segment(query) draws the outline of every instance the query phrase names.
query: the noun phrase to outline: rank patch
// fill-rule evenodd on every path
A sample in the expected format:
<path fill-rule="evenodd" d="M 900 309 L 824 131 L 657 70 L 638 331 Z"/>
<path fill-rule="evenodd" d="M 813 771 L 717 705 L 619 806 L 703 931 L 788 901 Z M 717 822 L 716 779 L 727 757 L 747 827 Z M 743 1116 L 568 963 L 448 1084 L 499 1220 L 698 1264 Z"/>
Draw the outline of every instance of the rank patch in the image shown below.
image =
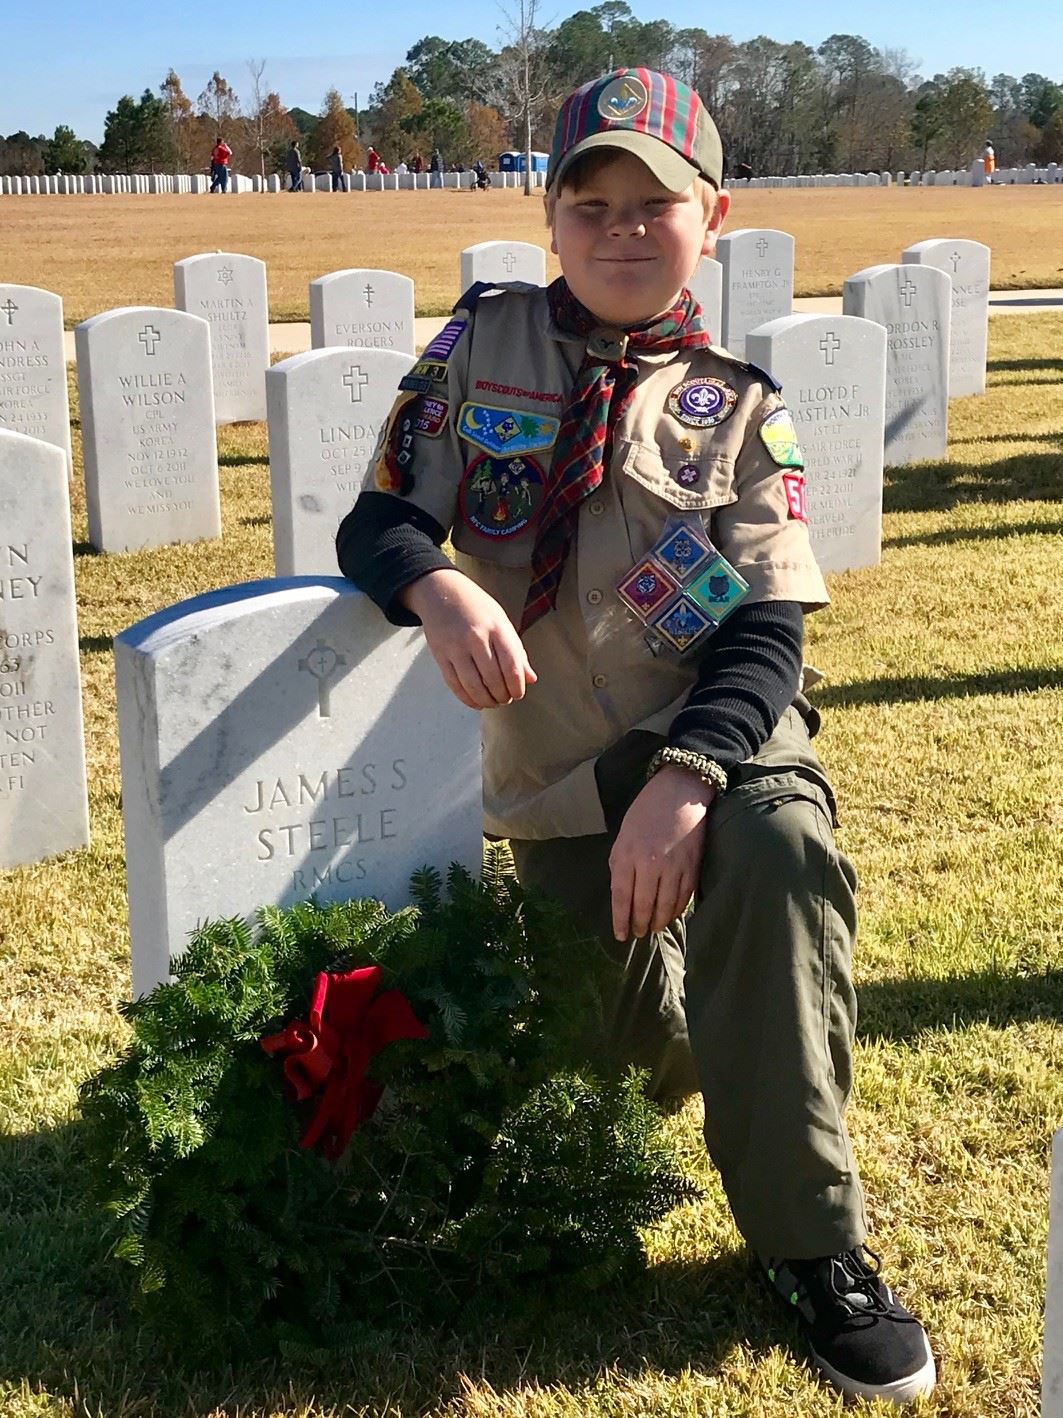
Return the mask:
<path fill-rule="evenodd" d="M 662 638 L 677 651 L 683 653 L 704 634 L 714 628 L 713 621 L 684 594 L 674 606 L 661 613 L 657 618 L 650 621 L 650 629 Z"/>
<path fill-rule="evenodd" d="M 379 490 L 406 496 L 414 489 L 414 436 L 421 401 L 414 395 L 400 403 L 396 404 L 391 414 L 382 452 L 377 461 L 375 471 L 375 483 Z"/>
<path fill-rule="evenodd" d="M 680 579 L 686 579 L 715 554 L 715 550 L 706 536 L 695 531 L 692 525 L 683 523 L 658 541 L 649 554 L 660 564 Z"/>
<path fill-rule="evenodd" d="M 416 432 L 431 437 L 438 437 L 446 423 L 449 410 L 449 405 L 447 400 L 430 397 L 426 397 L 421 400 L 421 407 L 415 422 Z"/>
<path fill-rule="evenodd" d="M 507 455 L 544 451 L 554 445 L 560 425 L 560 418 L 468 402 L 462 405 L 457 422 L 457 433 L 463 438 L 488 454 Z"/>
<path fill-rule="evenodd" d="M 803 475 L 795 472 L 782 473 L 782 478 L 790 517 L 803 522 L 807 524 L 806 483 Z"/>
<path fill-rule="evenodd" d="M 516 536 L 535 518 L 543 499 L 545 479 L 542 469 L 534 459 L 522 456 L 499 458 L 486 455 L 481 457 L 469 468 L 461 485 L 460 498 L 461 513 L 466 524 L 480 534 L 495 539 Z"/>
<path fill-rule="evenodd" d="M 778 466 L 804 468 L 804 458 L 797 437 L 790 411 L 781 407 L 766 417 L 760 425 L 759 435 L 769 455 Z"/>
<path fill-rule="evenodd" d="M 718 625 L 749 593 L 748 583 L 721 557 L 717 556 L 686 588 L 686 594 Z"/>
<path fill-rule="evenodd" d="M 722 423 L 732 414 L 737 403 L 737 393 L 731 386 L 721 379 L 709 377 L 696 377 L 682 382 L 670 391 L 667 400 L 669 412 L 680 422 L 688 426 L 703 428 L 713 427 Z"/>
<path fill-rule="evenodd" d="M 428 345 L 424 350 L 421 357 L 422 361 L 429 360 L 439 360 L 445 362 L 449 357 L 465 329 L 467 324 L 465 320 L 456 318 L 450 320 Z"/>
<path fill-rule="evenodd" d="M 618 595 L 642 618 L 648 617 L 672 598 L 679 589 L 675 580 L 650 560 L 646 558 L 630 572 L 617 586 Z"/>

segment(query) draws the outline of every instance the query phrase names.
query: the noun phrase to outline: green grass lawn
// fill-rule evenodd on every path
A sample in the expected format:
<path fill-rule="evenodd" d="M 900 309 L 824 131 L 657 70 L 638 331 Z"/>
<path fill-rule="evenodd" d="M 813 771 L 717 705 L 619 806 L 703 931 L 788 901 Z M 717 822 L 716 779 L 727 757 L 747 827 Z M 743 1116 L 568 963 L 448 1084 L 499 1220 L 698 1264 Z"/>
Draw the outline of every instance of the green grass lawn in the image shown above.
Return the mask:
<path fill-rule="evenodd" d="M 874 1237 L 890 1278 L 927 1323 L 940 1368 L 938 1392 L 913 1412 L 960 1418 L 1032 1418 L 1037 1413 L 1050 1135 L 1063 1121 L 1063 969 L 1059 952 L 1063 851 L 1063 359 L 1063 315 L 993 319 L 988 394 L 953 404 L 949 461 L 890 472 L 886 482 L 883 563 L 876 569 L 831 577 L 833 606 L 810 621 L 808 658 L 828 675 L 814 694 L 825 720 L 819 743 L 841 799 L 841 841 L 861 872 L 863 919 L 857 964 L 862 1010 L 851 1126 L 866 1180 Z M 695 1105 L 669 1123 L 707 1187 L 706 1200 L 676 1213 L 650 1237 L 652 1268 L 638 1287 L 532 1322 L 498 1315 L 492 1328 L 459 1343 L 416 1333 L 316 1372 L 285 1365 L 205 1377 L 142 1349 L 98 1220 L 84 1212 L 75 1090 L 123 1041 L 116 1005 L 129 988 L 111 637 L 137 619 L 184 596 L 272 571 L 265 428 L 255 425 L 221 432 L 224 540 L 123 556 L 96 556 L 87 549 L 82 484 L 75 478 L 74 527 L 93 833 L 92 848 L 0 876 L 0 1414 L 124 1418 L 142 1414 L 468 1415 L 472 1418 L 800 1417 L 888 1410 L 844 1405 L 810 1377 L 783 1318 L 753 1285 L 718 1185 L 704 1164 Z"/>

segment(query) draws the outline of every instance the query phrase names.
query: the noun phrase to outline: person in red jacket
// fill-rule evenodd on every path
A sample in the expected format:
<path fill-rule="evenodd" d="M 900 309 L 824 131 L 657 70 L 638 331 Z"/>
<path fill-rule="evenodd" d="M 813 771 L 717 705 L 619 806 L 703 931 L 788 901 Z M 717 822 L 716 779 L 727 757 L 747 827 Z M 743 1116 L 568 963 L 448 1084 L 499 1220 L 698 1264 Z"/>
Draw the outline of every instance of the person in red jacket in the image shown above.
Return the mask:
<path fill-rule="evenodd" d="M 219 134 L 211 155 L 211 180 L 210 193 L 218 191 L 226 192 L 228 187 L 229 167 L 232 151 Z"/>
<path fill-rule="evenodd" d="M 373 174 L 379 171 L 381 166 L 381 160 L 380 156 L 371 144 L 367 150 L 365 171 L 369 174 Z"/>

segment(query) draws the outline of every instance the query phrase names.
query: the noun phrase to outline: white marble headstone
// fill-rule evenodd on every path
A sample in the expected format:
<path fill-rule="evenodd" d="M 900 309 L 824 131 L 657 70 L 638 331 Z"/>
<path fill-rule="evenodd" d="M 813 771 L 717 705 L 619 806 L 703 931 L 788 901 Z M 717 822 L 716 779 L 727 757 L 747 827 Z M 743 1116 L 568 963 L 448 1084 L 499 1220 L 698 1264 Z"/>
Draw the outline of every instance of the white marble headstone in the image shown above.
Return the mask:
<path fill-rule="evenodd" d="M 308 351 L 278 363 L 267 374 L 268 422 L 275 564 L 277 576 L 334 575 L 336 568 L 335 536 L 339 525 L 361 490 L 376 441 L 395 399 L 398 383 L 414 363 L 412 356 L 392 351 L 336 348 Z"/>
<path fill-rule="evenodd" d="M 933 266 L 946 272 L 952 281 L 951 330 L 949 376 L 949 395 L 954 398 L 985 393 L 988 334 L 988 309 L 991 251 L 989 247 L 976 241 L 963 239 L 932 239 L 916 243 L 901 252 L 901 263 Z"/>
<path fill-rule="evenodd" d="M 63 449 L 69 476 L 72 470 L 69 409 L 61 297 L 50 292 L 25 285 L 0 284 L 0 428 L 20 432 Z"/>
<path fill-rule="evenodd" d="M 1047 1269 L 1041 1401 L 1041 1418 L 1063 1418 L 1063 1128 L 1055 1132 L 1052 1140 Z"/>
<path fill-rule="evenodd" d="M 389 271 L 366 269 L 350 269 L 330 273 L 309 284 L 309 302 L 312 349 L 345 346 L 397 351 L 411 355 L 415 354 L 414 281 L 407 276 Z"/>
<path fill-rule="evenodd" d="M 945 456 L 947 449 L 948 382 L 951 282 L 946 273 L 927 265 L 883 264 L 866 268 L 846 280 L 843 287 L 843 312 L 885 325 L 887 335 L 885 463 L 891 467 Z"/>
<path fill-rule="evenodd" d="M 770 229 L 741 229 L 719 238 L 716 252 L 723 269 L 722 344 L 734 355 L 744 358 L 746 333 L 757 326 L 793 313 L 794 238 L 786 232 Z"/>
<path fill-rule="evenodd" d="M 886 353 L 886 330 L 871 321 L 836 315 L 792 315 L 763 325 L 747 336 L 746 349 L 749 360 L 767 370 L 783 387 L 783 395 L 792 414 L 805 460 L 806 495 L 810 540 L 819 565 L 826 573 L 877 565 L 881 555 Z"/>
<path fill-rule="evenodd" d="M 83 322 L 75 331 L 90 543 L 100 551 L 116 552 L 221 536 L 217 454 L 210 366 L 210 329 L 205 319 L 178 311 L 149 307 L 130 307 L 109 311 Z"/>
<path fill-rule="evenodd" d="M 362 593 L 340 578 L 307 578 L 234 586 L 189 600 L 134 625 L 115 639 L 123 803 L 135 993 L 142 993 L 167 976 L 169 957 L 182 951 L 197 921 L 252 914 L 261 905 L 373 896 L 394 908 L 407 904 L 411 872 L 428 863 L 444 872 L 454 860 L 477 872 L 483 855 L 479 720 L 445 689 L 419 628 L 395 630 Z"/>
<path fill-rule="evenodd" d="M 695 271 L 688 283 L 688 287 L 702 309 L 709 332 L 715 342 L 722 343 L 722 264 L 712 257 L 705 256 L 701 258 Z"/>
<path fill-rule="evenodd" d="M 180 309 L 209 321 L 216 421 L 221 424 L 265 419 L 265 372 L 269 365 L 268 301 L 265 263 L 256 258 L 234 253 L 217 252 L 198 255 L 174 263 L 175 305 Z"/>
<path fill-rule="evenodd" d="M 0 869 L 31 863 L 89 842 L 89 828 L 66 453 L 53 445 L 0 429 Z"/>
<path fill-rule="evenodd" d="M 496 241 L 481 242 L 466 248 L 460 254 L 460 285 L 463 292 L 476 282 L 499 283 L 513 281 L 520 281 L 542 286 L 546 284 L 546 259 L 543 247 L 519 241 Z"/>

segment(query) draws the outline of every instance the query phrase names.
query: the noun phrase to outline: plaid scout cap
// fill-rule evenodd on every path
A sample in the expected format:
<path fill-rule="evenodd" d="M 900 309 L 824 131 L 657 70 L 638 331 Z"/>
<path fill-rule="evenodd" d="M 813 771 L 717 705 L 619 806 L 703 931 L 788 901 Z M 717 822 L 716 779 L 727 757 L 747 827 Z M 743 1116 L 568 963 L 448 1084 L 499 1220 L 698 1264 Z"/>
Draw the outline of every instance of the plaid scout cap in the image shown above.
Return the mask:
<path fill-rule="evenodd" d="M 567 98 L 558 114 L 546 180 L 548 190 L 579 155 L 597 148 L 616 148 L 638 157 L 668 190 L 682 192 L 700 173 L 719 190 L 723 181 L 723 155 L 720 134 L 699 96 L 687 85 L 667 75 L 644 68 L 618 70 L 581 87 Z"/>

